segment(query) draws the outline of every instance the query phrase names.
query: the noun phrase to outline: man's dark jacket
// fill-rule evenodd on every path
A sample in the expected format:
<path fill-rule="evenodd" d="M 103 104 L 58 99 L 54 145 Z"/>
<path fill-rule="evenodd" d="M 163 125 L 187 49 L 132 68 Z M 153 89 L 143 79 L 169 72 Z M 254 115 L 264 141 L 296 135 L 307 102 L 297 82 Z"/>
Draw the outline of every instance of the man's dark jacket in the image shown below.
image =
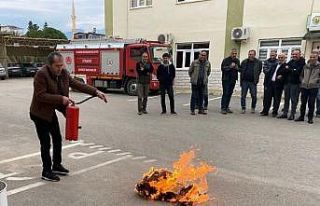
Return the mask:
<path fill-rule="evenodd" d="M 152 73 L 154 69 L 151 63 L 144 63 L 141 61 L 136 64 L 137 78 L 137 80 L 139 84 L 149 84 L 150 82 L 150 76 Z M 142 69 L 143 67 L 143 71 Z"/>
<path fill-rule="evenodd" d="M 170 86 L 172 86 L 176 75 L 176 70 L 174 65 L 173 64 L 167 65 L 162 64 L 158 67 L 157 72 L 157 77 L 161 85 Z"/>
<path fill-rule="evenodd" d="M 225 58 L 222 63 L 221 65 L 222 77 L 222 81 L 234 81 L 238 80 L 238 72 L 240 68 L 240 60 L 238 58 L 234 58 L 234 59 L 230 56 L 226 58 Z M 233 68 L 230 67 L 232 63 L 234 63 L 237 65 L 237 69 Z"/>
<path fill-rule="evenodd" d="M 270 58 L 265 61 L 264 60 L 263 68 L 263 72 L 265 75 L 264 82 L 264 86 L 270 85 L 270 84 L 272 81 L 273 74 L 276 69 L 276 68 L 278 65 L 278 60 L 276 59 L 272 59 Z"/>
<path fill-rule="evenodd" d="M 259 79 L 262 69 L 262 62 L 259 60 L 255 58 L 253 61 L 254 61 L 254 84 L 258 84 L 259 83 Z M 239 70 L 241 74 L 241 83 L 244 79 L 245 71 L 246 70 L 248 69 L 249 59 L 246 59 L 242 61 L 240 68 L 240 70 Z"/>
<path fill-rule="evenodd" d="M 45 66 L 37 72 L 34 78 L 34 91 L 32 100 L 30 108 L 30 114 L 35 116 L 46 121 L 51 122 L 54 115 L 56 109 L 65 114 L 66 108 L 63 104 L 63 96 L 69 97 L 69 87 L 73 88 L 81 92 L 94 96 L 96 97 L 97 89 L 82 83 L 72 78 L 69 74 L 67 70 L 63 69 L 59 76 L 54 75 L 50 70 L 48 66 Z"/>
<path fill-rule="evenodd" d="M 287 71 L 287 76 L 285 84 L 289 83 L 294 84 L 299 84 L 301 83 L 300 78 L 300 76 L 306 63 L 305 59 L 302 56 L 300 59 L 296 61 L 294 60 L 289 61 L 288 65 L 289 67 L 289 69 Z"/>

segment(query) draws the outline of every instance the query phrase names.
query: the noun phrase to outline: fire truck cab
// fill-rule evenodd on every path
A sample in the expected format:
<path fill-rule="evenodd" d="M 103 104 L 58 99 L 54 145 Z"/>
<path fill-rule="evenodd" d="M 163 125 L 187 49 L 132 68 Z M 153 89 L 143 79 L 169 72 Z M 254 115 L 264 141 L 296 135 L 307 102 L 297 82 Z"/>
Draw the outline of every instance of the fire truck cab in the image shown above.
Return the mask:
<path fill-rule="evenodd" d="M 100 40 L 76 40 L 72 41 L 68 44 L 58 44 L 56 50 L 58 51 L 63 55 L 66 67 L 70 74 L 83 82 L 98 88 L 109 89 L 119 89 L 124 88 L 125 93 L 129 95 L 136 95 L 137 88 L 136 79 L 137 75 L 136 70 L 136 63 L 141 60 L 141 56 L 143 52 L 147 52 L 155 70 L 151 76 L 150 88 L 151 92 L 159 90 L 159 82 L 156 76 L 157 69 L 161 62 L 162 54 L 170 51 L 170 45 L 156 41 L 136 40 L 112 39 L 104 39 Z"/>

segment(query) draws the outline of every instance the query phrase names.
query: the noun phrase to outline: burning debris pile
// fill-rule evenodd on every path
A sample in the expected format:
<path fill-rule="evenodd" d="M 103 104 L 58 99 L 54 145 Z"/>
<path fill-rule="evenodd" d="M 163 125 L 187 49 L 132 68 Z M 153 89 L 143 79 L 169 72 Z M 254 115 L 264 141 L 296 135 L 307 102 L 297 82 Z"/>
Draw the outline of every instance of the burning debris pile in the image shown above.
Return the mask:
<path fill-rule="evenodd" d="M 201 163 L 198 167 L 192 165 L 192 161 L 195 157 L 195 151 L 191 151 L 181 155 L 179 160 L 173 164 L 173 172 L 166 169 L 159 169 L 151 168 L 149 172 L 144 175 L 142 180 L 137 184 L 135 190 L 141 197 L 151 200 L 164 201 L 173 203 L 179 206 L 191 206 L 203 203 L 209 200 L 208 191 L 208 187 L 206 177 L 208 173 L 217 171 L 215 170 L 217 169 L 205 163 Z"/>

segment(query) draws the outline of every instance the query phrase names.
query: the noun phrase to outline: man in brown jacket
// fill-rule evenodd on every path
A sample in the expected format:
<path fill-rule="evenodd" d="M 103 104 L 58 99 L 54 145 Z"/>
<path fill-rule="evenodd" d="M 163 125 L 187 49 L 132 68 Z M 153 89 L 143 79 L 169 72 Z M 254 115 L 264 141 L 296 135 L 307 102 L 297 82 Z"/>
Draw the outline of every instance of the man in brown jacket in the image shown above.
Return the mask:
<path fill-rule="evenodd" d="M 300 76 L 301 83 L 300 88 L 301 86 L 301 98 L 300 117 L 295 120 L 296 122 L 304 121 L 306 110 L 306 106 L 308 103 L 308 110 L 309 108 L 308 117 L 308 122 L 309 124 L 313 124 L 313 120 L 315 107 L 315 103 L 320 85 L 320 64 L 318 61 L 318 54 L 314 51 L 310 56 L 310 58 L 308 62 L 304 67 Z"/>
<path fill-rule="evenodd" d="M 34 92 L 30 110 L 30 116 L 35 124 L 38 137 L 40 141 L 41 149 L 41 156 L 43 164 L 42 179 L 56 182 L 61 179 L 56 174 L 66 175 L 70 172 L 61 165 L 62 159 L 61 155 L 62 149 L 62 139 L 57 116 L 55 110 L 57 110 L 65 114 L 66 108 L 68 105 L 75 102 L 69 98 L 69 87 L 76 89 L 79 91 L 98 97 L 106 102 L 106 96 L 95 88 L 84 84 L 72 78 L 64 67 L 64 60 L 60 53 L 54 52 L 48 55 L 48 65 L 45 66 L 37 72 L 34 78 Z M 50 135 L 51 135 L 53 146 L 53 166 L 52 163 L 50 153 Z"/>

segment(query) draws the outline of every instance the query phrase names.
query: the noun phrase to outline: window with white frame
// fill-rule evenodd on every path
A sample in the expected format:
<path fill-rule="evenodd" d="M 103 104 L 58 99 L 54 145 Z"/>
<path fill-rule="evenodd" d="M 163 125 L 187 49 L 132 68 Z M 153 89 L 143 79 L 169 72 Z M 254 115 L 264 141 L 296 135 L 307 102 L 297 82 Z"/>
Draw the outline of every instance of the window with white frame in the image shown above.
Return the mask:
<path fill-rule="evenodd" d="M 188 69 L 193 61 L 196 59 L 198 59 L 199 55 L 202 50 L 207 51 L 208 56 L 209 58 L 209 49 L 210 43 L 208 42 L 201 42 L 197 43 L 182 43 L 176 44 L 176 56 L 175 60 L 176 64 L 176 68 L 183 69 Z"/>
<path fill-rule="evenodd" d="M 131 2 L 131 8 L 138 8 L 152 6 L 152 0 L 130 0 Z"/>
<path fill-rule="evenodd" d="M 279 39 L 277 40 L 262 40 L 260 41 L 259 54 L 259 59 L 263 61 L 269 58 L 270 56 L 271 51 L 277 51 L 278 55 L 280 53 L 285 53 L 287 56 L 287 60 L 288 62 L 291 58 L 291 54 L 293 50 L 297 49 L 301 50 L 302 39 Z"/>

